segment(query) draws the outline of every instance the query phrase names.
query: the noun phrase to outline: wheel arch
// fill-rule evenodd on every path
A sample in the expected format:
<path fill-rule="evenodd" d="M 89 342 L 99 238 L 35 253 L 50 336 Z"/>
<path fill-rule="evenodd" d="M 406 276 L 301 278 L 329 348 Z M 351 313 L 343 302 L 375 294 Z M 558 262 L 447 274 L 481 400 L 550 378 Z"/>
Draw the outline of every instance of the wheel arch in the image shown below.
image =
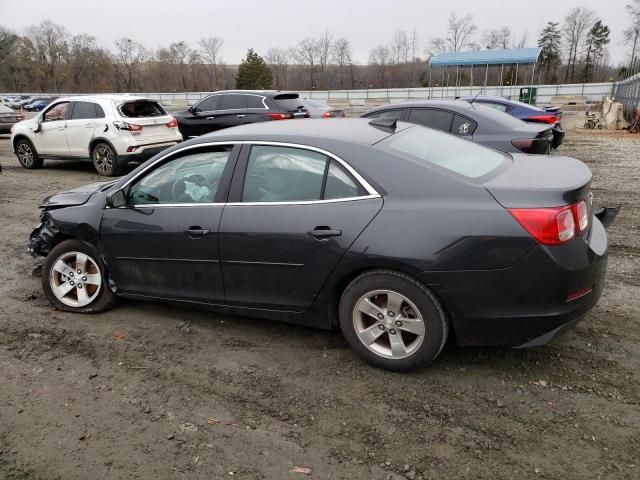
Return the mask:
<path fill-rule="evenodd" d="M 88 154 L 89 158 L 92 158 L 94 148 L 95 148 L 97 144 L 101 143 L 105 143 L 110 146 L 111 150 L 112 149 L 116 156 L 118 155 L 117 151 L 115 147 L 111 141 L 103 137 L 97 137 L 92 139 L 89 145 Z"/>
<path fill-rule="evenodd" d="M 13 137 L 12 142 L 12 147 L 15 153 L 16 146 L 18 141 L 23 139 L 28 141 L 35 150 L 35 146 L 33 142 L 26 134 L 22 133 L 18 133 Z M 37 154 L 37 149 L 36 152 Z"/>

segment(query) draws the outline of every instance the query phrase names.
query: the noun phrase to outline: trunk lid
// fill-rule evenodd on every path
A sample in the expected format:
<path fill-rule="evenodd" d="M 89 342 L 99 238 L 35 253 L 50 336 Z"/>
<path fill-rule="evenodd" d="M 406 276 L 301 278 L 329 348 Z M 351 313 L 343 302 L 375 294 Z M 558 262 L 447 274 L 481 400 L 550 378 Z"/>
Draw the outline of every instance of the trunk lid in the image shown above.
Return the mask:
<path fill-rule="evenodd" d="M 539 156 L 520 154 L 512 154 L 513 164 L 483 184 L 483 185 L 504 208 L 532 208 L 555 207 L 573 204 L 581 200 L 588 200 L 590 184 L 592 176 L 590 169 L 582 162 L 573 158 L 556 156 Z"/>
<path fill-rule="evenodd" d="M 531 154 L 549 154 L 553 146 L 553 126 L 548 124 L 530 123 L 524 123 L 521 127 L 513 131 L 513 135 L 512 144 L 524 153 Z"/>

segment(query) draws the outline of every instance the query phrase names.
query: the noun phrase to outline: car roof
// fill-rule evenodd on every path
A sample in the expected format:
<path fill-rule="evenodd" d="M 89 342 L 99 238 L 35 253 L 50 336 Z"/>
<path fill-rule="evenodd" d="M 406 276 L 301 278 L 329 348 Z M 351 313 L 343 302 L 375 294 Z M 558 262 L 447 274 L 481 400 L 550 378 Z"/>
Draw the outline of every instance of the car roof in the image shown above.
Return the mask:
<path fill-rule="evenodd" d="M 365 113 L 369 113 L 380 110 L 387 110 L 397 108 L 426 107 L 443 108 L 458 111 L 468 110 L 473 108 L 468 102 L 459 100 L 437 100 L 431 99 L 429 100 L 412 100 L 384 105 L 369 110 Z"/>
<path fill-rule="evenodd" d="M 299 94 L 295 91 L 279 90 L 221 90 L 219 91 L 212 92 L 208 95 L 229 94 L 238 94 L 259 95 L 272 96 L 284 94 Z"/>
<path fill-rule="evenodd" d="M 55 100 L 72 101 L 100 101 L 123 102 L 141 100 L 148 100 L 155 101 L 154 99 L 147 97 L 123 94 L 101 94 L 97 95 L 84 95 L 64 97 L 60 97 Z"/>
<path fill-rule="evenodd" d="M 198 137 L 202 142 L 219 141 L 236 141 L 249 140 L 290 142 L 297 138 L 304 139 L 305 144 L 323 143 L 328 140 L 333 140 L 366 145 L 373 145 L 392 134 L 411 127 L 411 124 L 399 122 L 395 131 L 370 125 L 371 119 L 361 118 L 338 118 L 334 119 L 299 119 L 253 123 L 221 130 Z"/>

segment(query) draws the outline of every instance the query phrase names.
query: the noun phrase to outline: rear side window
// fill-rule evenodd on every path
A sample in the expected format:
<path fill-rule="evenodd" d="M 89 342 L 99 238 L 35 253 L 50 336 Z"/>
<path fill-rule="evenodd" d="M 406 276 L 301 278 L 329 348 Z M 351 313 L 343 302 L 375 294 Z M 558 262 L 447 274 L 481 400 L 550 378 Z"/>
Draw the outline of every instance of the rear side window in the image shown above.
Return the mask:
<path fill-rule="evenodd" d="M 355 197 L 366 194 L 363 188 L 359 186 L 350 174 L 334 160 L 331 160 L 327 175 L 324 194 L 324 199 L 335 199 Z"/>
<path fill-rule="evenodd" d="M 213 111 L 217 109 L 219 95 L 213 95 L 204 99 L 200 102 L 194 106 L 200 111 Z"/>
<path fill-rule="evenodd" d="M 419 109 L 411 109 L 408 120 L 409 122 L 439 130 L 449 132 L 453 121 L 453 113 L 447 111 L 434 109 L 421 108 Z"/>
<path fill-rule="evenodd" d="M 439 167 L 474 180 L 490 173 L 509 160 L 510 156 L 463 139 L 431 129 L 415 126 L 385 139 L 376 145 L 380 148 L 387 149 L 400 154 L 420 164 Z"/>
<path fill-rule="evenodd" d="M 392 110 L 378 111 L 367 115 L 364 117 L 373 119 L 376 118 L 391 118 L 399 120 L 402 117 L 403 111 L 402 109 L 394 109 Z"/>
<path fill-rule="evenodd" d="M 74 102 L 73 111 L 71 117 L 72 120 L 77 119 L 93 119 L 98 118 L 97 105 L 91 102 Z M 102 117 L 104 117 L 104 112 L 102 112 Z"/>
<path fill-rule="evenodd" d="M 221 95 L 218 104 L 218 110 L 244 109 L 248 108 L 247 107 L 245 99 L 245 95 L 237 94 L 229 94 L 225 95 Z"/>
<path fill-rule="evenodd" d="M 473 134 L 477 126 L 476 122 L 468 118 L 461 115 L 455 115 L 454 118 L 453 124 L 451 129 L 451 133 L 462 136 L 469 135 Z"/>
<path fill-rule="evenodd" d="M 265 109 L 265 105 L 263 102 L 264 97 L 253 95 L 246 95 L 245 98 L 246 98 L 247 108 L 260 109 Z"/>
<path fill-rule="evenodd" d="M 119 109 L 121 113 L 124 117 L 135 118 L 148 117 L 163 116 L 167 114 L 166 112 L 157 102 L 148 100 L 136 100 L 122 104 Z"/>

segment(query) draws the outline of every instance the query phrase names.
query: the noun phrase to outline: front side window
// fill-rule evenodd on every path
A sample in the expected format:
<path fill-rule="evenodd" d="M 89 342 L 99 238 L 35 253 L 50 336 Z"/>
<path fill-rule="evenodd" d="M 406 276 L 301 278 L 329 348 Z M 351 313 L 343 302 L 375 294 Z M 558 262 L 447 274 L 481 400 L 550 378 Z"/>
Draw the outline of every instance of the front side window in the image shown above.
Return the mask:
<path fill-rule="evenodd" d="M 218 109 L 220 110 L 247 109 L 245 98 L 245 96 L 240 94 L 228 94 L 222 95 L 219 101 Z"/>
<path fill-rule="evenodd" d="M 217 107 L 219 95 L 212 95 L 202 100 L 202 101 L 195 105 L 195 108 L 199 111 L 207 112 L 208 111 L 216 111 Z"/>
<path fill-rule="evenodd" d="M 181 204 L 214 203 L 219 183 L 231 152 L 231 147 L 206 147 L 185 152 L 161 165 L 135 183 L 129 191 L 127 204 L 132 205 L 159 204 Z"/>
<path fill-rule="evenodd" d="M 44 113 L 44 121 L 47 122 L 65 120 L 66 118 L 69 106 L 69 102 L 62 102 L 55 105 Z"/>
<path fill-rule="evenodd" d="M 409 116 L 409 122 L 435 129 L 449 132 L 452 124 L 453 117 L 453 113 L 447 111 L 434 109 L 421 108 L 419 109 L 411 109 Z"/>

